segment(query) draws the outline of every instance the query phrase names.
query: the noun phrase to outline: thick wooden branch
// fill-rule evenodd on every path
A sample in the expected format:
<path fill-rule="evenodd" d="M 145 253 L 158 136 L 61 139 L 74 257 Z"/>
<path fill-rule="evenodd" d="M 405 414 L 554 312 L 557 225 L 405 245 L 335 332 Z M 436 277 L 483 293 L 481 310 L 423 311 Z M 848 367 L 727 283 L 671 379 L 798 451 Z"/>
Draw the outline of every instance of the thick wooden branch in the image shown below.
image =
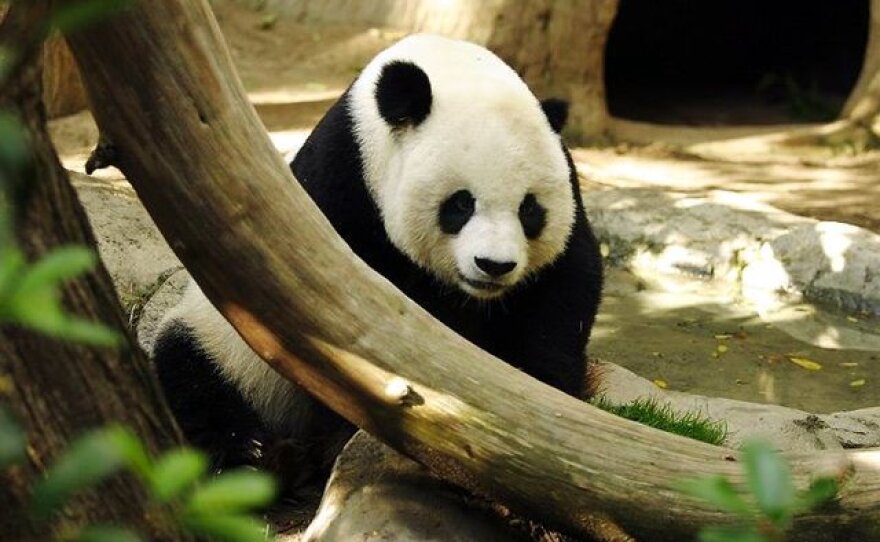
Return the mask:
<path fill-rule="evenodd" d="M 686 476 L 721 473 L 741 482 L 737 453 L 666 434 L 606 414 L 541 384 L 484 353 L 442 326 L 354 256 L 291 176 L 249 104 L 206 0 L 143 0 L 113 21 L 67 37 L 83 72 L 100 128 L 119 148 L 120 165 L 167 239 L 207 294 L 267 362 L 358 425 L 452 481 L 498 499 L 527 514 L 576 533 L 589 531 L 588 511 L 599 511 L 644 540 L 688 540 L 701 525 L 732 522 L 732 518 L 685 498 L 674 488 Z M 880 523 L 880 450 L 844 454 L 790 455 L 800 485 L 817 471 L 849 474 L 838 506 L 797 519 L 795 529 L 798 540 L 870 539 L 869 530 Z"/>

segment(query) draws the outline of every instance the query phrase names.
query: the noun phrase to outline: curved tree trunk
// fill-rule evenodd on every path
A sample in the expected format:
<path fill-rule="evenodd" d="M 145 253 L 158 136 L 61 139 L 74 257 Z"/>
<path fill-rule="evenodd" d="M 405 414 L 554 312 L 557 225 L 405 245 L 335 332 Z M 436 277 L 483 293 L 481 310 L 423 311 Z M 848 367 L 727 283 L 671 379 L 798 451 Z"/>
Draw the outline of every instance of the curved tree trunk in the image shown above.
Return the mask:
<path fill-rule="evenodd" d="M 741 485 L 744 479 L 736 452 L 671 435 L 607 414 L 536 381 L 473 346 L 443 326 L 360 261 L 339 238 L 282 161 L 248 101 L 206 0 L 141 0 L 111 22 L 67 37 L 86 78 L 90 95 L 103 97 L 92 105 L 102 131 L 118 146 L 119 164 L 167 239 L 210 299 L 263 358 L 286 377 L 294 379 L 336 411 L 445 478 L 572 533 L 589 533 L 592 510 L 606 516 L 640 539 L 654 542 L 689 540 L 705 524 L 732 524 L 735 518 L 680 495 L 676 485 L 685 477 L 722 473 Z M 795 519 L 792 541 L 875 540 L 880 519 L 880 449 L 817 454 L 789 453 L 797 485 L 803 487 L 815 472 L 834 472 L 846 480 L 837 505 Z"/>
<path fill-rule="evenodd" d="M 860 149 L 875 149 L 880 147 L 880 0 L 870 0 L 870 6 L 868 37 L 862 69 L 859 77 L 843 108 L 839 119 L 826 125 L 817 128 L 797 129 L 780 136 L 767 138 L 772 143 L 780 143 L 784 145 L 843 144 Z"/>
<path fill-rule="evenodd" d="M 517 70 L 539 98 L 558 97 L 570 101 L 570 117 L 565 134 L 574 144 L 605 137 L 608 126 L 609 116 L 606 103 L 604 80 L 604 59 L 606 42 L 617 11 L 619 0 L 542 0 L 532 1 L 508 0 L 498 12 L 487 46 Z"/>
<path fill-rule="evenodd" d="M 843 109 L 842 117 L 851 119 L 856 118 L 866 119 L 880 115 L 880 0 L 871 0 L 870 7 L 868 38 L 863 65 L 860 76 Z"/>
<path fill-rule="evenodd" d="M 28 511 L 31 486 L 49 464 L 63 452 L 70 440 L 81 432 L 110 423 L 122 423 L 132 428 L 153 452 L 182 441 L 156 387 L 145 356 L 127 334 L 126 322 L 106 269 L 101 265 L 93 272 L 64 286 L 63 305 L 81 317 L 110 325 L 129 340 L 123 350 L 98 349 L 55 340 L 39 334 L 11 326 L 0 327 L 0 376 L 12 382 L 7 394 L 0 395 L 29 436 L 28 462 L 0 473 L 0 540 L 16 541 L 43 540 L 72 533 L 71 528 L 88 523 L 105 522 L 131 526 L 152 540 L 182 540 L 169 530 L 130 477 L 119 477 L 75 499 L 65 510 L 63 521 L 35 522 Z M 97 246 L 85 214 L 54 151 L 45 128 L 45 114 L 41 101 L 39 48 L 34 47 L 19 72 L 0 91 L 0 109 L 17 111 L 29 135 L 34 166 L 31 193 L 19 210 L 16 238 L 31 262 L 54 247 L 70 244 Z M 0 30 L 0 43 L 19 45 L 26 42 L 16 30 L 32 33 L 46 17 L 42 2 L 16 2 Z"/>

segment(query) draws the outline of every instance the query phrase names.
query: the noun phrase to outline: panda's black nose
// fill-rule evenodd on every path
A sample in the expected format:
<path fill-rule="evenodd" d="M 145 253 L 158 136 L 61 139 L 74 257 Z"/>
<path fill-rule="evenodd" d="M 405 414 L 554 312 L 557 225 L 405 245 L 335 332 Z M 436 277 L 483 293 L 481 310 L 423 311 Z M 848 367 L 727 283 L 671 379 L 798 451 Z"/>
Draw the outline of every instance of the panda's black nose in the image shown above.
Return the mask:
<path fill-rule="evenodd" d="M 489 275 L 496 278 L 503 276 L 513 270 L 517 266 L 516 262 L 508 261 L 510 262 L 501 262 L 485 258 L 475 257 L 474 260 L 478 268 L 480 269 Z"/>

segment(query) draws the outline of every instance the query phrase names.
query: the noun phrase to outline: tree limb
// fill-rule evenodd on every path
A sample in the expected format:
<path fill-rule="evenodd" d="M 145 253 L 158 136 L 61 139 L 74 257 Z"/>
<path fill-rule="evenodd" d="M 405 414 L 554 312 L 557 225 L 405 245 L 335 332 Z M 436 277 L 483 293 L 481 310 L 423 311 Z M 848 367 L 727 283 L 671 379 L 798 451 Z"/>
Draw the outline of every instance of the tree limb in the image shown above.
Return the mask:
<path fill-rule="evenodd" d="M 295 380 L 339 413 L 447 479 L 574 533 L 588 532 L 588 511 L 605 514 L 633 534 L 654 540 L 687 540 L 704 524 L 730 524 L 734 518 L 687 499 L 676 490 L 677 482 L 693 475 L 722 474 L 743 482 L 735 452 L 670 435 L 606 414 L 536 381 L 481 351 L 443 326 L 360 261 L 333 231 L 273 148 L 241 85 L 207 1 L 142 0 L 110 22 L 67 36 L 83 72 L 99 126 L 117 145 L 119 164 L 171 245 L 208 296 L 259 354 L 283 375 Z M 880 518 L 880 450 L 813 455 L 788 454 L 801 487 L 813 473 L 833 471 L 849 476 L 836 507 L 796 519 L 795 540 L 869 539 Z"/>

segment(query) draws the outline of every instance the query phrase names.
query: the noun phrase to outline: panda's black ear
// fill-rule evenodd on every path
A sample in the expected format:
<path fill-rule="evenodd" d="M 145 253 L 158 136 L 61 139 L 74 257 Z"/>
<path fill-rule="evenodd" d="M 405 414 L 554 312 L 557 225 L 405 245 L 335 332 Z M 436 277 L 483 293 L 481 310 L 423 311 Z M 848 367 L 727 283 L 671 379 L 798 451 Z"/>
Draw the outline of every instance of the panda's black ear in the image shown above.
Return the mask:
<path fill-rule="evenodd" d="M 569 103 L 565 100 L 554 98 L 550 98 L 541 101 L 540 105 L 546 116 L 552 129 L 557 133 L 560 133 L 564 127 L 568 117 Z"/>
<path fill-rule="evenodd" d="M 375 94 L 380 114 L 386 122 L 395 127 L 399 127 L 408 125 L 415 126 L 422 122 L 429 114 L 432 102 L 432 93 L 429 79 L 425 72 L 413 63 L 402 61 L 393 61 L 384 66 L 377 83 Z"/>

